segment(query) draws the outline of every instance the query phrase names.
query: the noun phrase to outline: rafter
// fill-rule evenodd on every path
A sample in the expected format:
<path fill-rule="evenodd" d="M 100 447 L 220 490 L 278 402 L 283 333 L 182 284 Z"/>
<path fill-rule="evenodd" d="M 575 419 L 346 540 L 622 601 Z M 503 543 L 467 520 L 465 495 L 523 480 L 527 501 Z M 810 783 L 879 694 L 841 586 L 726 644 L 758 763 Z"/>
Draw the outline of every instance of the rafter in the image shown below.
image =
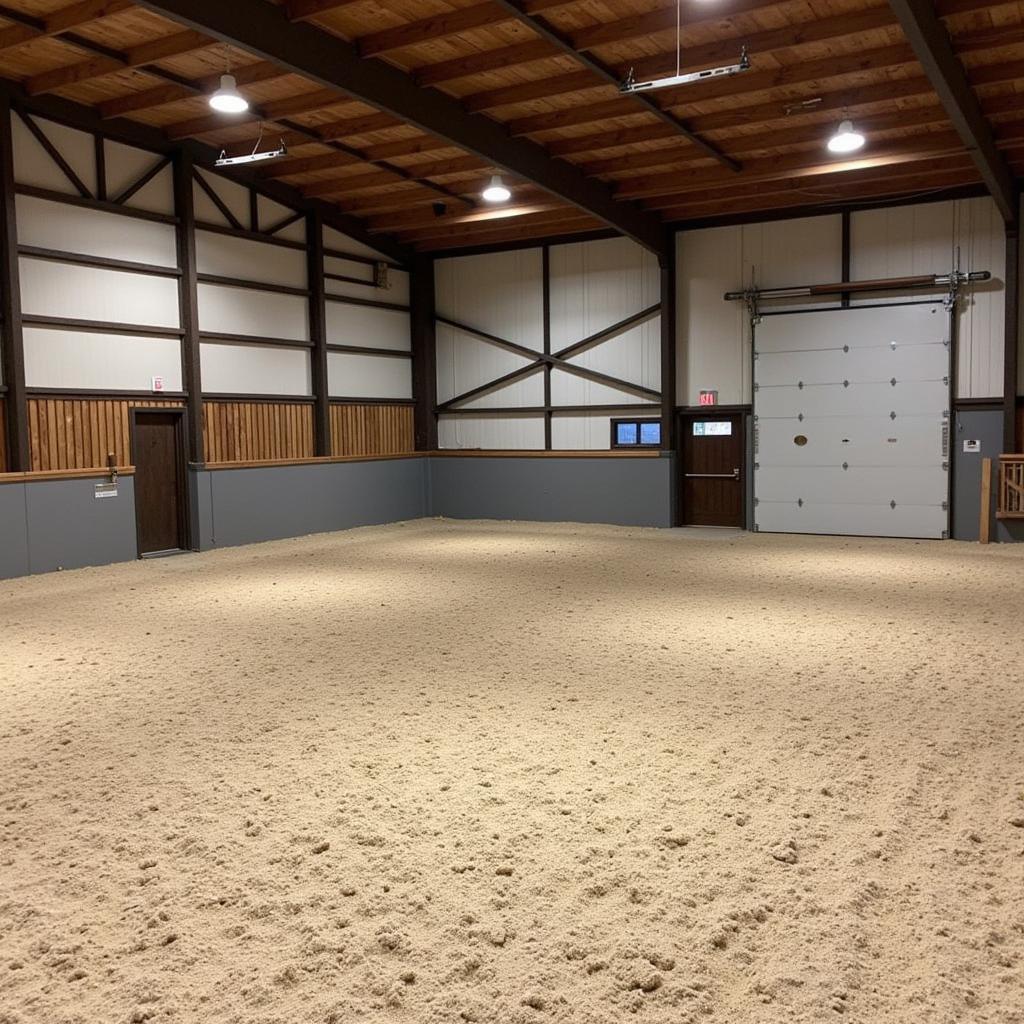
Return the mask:
<path fill-rule="evenodd" d="M 131 0 L 84 0 L 57 10 L 47 16 L 39 18 L 24 15 L 19 12 L 0 6 L 0 16 L 14 23 L 0 30 L 0 51 L 12 48 L 35 39 L 62 34 L 72 29 L 128 9 L 132 6 Z"/>
<path fill-rule="evenodd" d="M 1013 176 L 995 145 L 991 129 L 983 114 L 977 97 L 972 90 L 967 74 L 955 54 L 947 30 L 937 16 L 932 3 L 927 0 L 890 0 L 890 5 L 959 136 L 970 153 L 983 179 L 1007 224 L 1016 225 L 1019 217 L 1019 196 Z"/>
<path fill-rule="evenodd" d="M 262 0 L 238 0 L 230 6 L 201 0 L 139 0 L 141 5 L 195 30 L 232 43 L 262 59 L 274 61 L 325 88 L 333 88 L 372 105 L 476 155 L 586 211 L 655 252 L 664 251 L 669 241 L 659 220 L 630 205 L 616 202 L 607 187 L 564 162 L 552 161 L 541 146 L 510 138 L 502 126 L 484 117 L 466 113 L 454 99 L 432 90 L 423 90 L 406 74 L 383 61 L 362 60 L 354 46 L 304 23 L 290 22 L 285 11 Z"/>
<path fill-rule="evenodd" d="M 617 87 L 623 77 L 613 68 L 598 58 L 576 50 L 570 37 L 542 17 L 529 14 L 525 0 L 493 0 L 516 18 L 517 22 L 526 26 L 580 64 L 600 81 Z M 688 124 L 671 112 L 664 109 L 647 94 L 634 94 L 624 98 L 634 106 L 644 110 L 673 127 L 678 133 L 703 152 L 735 172 L 739 170 L 741 165 L 695 133 Z"/>
<path fill-rule="evenodd" d="M 59 67 L 31 77 L 23 84 L 29 95 L 38 95 L 128 69 L 139 68 L 154 62 L 205 48 L 213 44 L 210 39 L 195 31 L 183 31 L 147 42 L 110 56 L 99 55 L 75 64 Z"/>

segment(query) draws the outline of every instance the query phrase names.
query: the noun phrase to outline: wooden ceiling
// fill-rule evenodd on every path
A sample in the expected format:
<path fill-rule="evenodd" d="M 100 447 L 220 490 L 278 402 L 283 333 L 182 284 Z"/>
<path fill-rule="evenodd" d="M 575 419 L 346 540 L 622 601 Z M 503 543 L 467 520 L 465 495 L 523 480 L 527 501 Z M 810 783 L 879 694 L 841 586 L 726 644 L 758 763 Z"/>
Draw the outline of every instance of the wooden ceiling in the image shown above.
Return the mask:
<path fill-rule="evenodd" d="M 354 45 L 362 61 L 389 63 L 425 90 L 441 90 L 467 111 L 500 122 L 512 137 L 539 143 L 548 155 L 607 185 L 618 204 L 634 204 L 667 224 L 936 193 L 980 184 L 982 178 L 886 0 L 683 0 L 682 63 L 686 71 L 734 63 L 747 46 L 751 71 L 636 97 L 621 95 L 607 75 L 622 79 L 632 67 L 639 80 L 675 72 L 676 0 L 277 0 L 289 21 Z M 96 109 L 103 118 L 125 117 L 160 129 L 171 139 L 193 138 L 238 154 L 252 148 L 261 130 L 270 144 L 283 137 L 290 153 L 260 172 L 334 204 L 379 232 L 427 252 L 602 230 L 607 223 L 548 190 L 506 174 L 515 196 L 505 208 L 487 207 L 478 195 L 495 168 L 482 156 L 301 74 L 202 32 L 128 0 L 0 0 L 0 76 L 15 81 L 31 96 L 52 93 Z M 1024 172 L 1024 2 L 937 0 L 936 5 L 999 149 L 1016 178 Z M 253 107 L 249 115 L 216 115 L 205 102 L 228 63 Z M 868 144 L 853 160 L 830 157 L 824 142 L 845 113 L 868 135 Z M 240 0 L 230 8 L 269 4 L 274 0 Z"/>

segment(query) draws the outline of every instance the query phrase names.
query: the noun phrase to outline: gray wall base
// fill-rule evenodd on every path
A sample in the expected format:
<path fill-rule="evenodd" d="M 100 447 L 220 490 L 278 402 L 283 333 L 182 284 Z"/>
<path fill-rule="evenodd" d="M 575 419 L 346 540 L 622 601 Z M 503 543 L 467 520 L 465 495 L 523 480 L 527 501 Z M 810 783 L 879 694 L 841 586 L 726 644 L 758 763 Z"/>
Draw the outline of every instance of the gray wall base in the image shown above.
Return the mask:
<path fill-rule="evenodd" d="M 443 517 L 593 523 L 634 526 L 667 527 L 672 525 L 673 489 L 673 458 L 667 457 L 652 459 L 592 458 L 437 457 L 430 460 L 430 481 L 432 514 Z"/>
<path fill-rule="evenodd" d="M 133 559 L 137 556 L 134 492 L 134 481 L 129 475 L 118 479 L 116 497 L 99 499 L 95 498 L 95 486 L 107 478 L 99 476 L 91 478 L 31 481 L 0 486 L 0 578 L 106 564 Z"/>
<path fill-rule="evenodd" d="M 430 514 L 427 489 L 427 458 L 335 463 L 211 471 L 193 470 L 190 475 L 195 546 L 202 550 L 421 518 Z"/>

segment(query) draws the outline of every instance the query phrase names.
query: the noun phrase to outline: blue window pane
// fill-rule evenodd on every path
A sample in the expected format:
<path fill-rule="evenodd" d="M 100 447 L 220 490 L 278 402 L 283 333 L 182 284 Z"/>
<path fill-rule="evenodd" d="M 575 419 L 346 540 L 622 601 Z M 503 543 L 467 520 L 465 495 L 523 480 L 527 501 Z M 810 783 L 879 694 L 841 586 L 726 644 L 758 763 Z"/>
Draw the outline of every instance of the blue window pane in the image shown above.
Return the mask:
<path fill-rule="evenodd" d="M 636 445 L 638 442 L 638 423 L 620 423 L 616 425 L 616 443 L 619 445 Z"/>
<path fill-rule="evenodd" d="M 661 424 L 656 422 L 654 423 L 640 423 L 640 443 L 643 445 L 660 445 L 661 441 Z"/>

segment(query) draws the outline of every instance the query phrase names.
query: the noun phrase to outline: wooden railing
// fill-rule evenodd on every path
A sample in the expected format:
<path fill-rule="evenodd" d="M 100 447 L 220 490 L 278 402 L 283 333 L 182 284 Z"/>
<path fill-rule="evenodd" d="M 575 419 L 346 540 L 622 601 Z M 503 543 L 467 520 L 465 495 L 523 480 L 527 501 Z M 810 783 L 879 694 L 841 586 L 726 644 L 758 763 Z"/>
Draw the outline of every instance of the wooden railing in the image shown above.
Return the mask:
<path fill-rule="evenodd" d="M 1024 454 L 1000 455 L 999 473 L 997 519 L 1024 519 Z"/>

